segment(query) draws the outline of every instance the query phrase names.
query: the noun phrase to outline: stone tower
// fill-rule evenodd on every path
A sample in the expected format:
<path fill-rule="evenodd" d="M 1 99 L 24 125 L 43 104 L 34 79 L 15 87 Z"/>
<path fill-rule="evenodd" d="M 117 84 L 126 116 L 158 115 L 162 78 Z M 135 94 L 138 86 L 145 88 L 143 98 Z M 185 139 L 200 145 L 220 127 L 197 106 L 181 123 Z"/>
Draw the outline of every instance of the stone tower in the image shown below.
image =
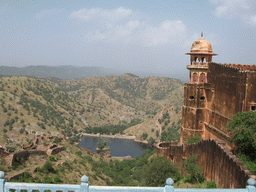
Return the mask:
<path fill-rule="evenodd" d="M 212 56 L 216 55 L 218 54 L 214 54 L 210 43 L 202 37 L 201 38 L 194 42 L 192 45 L 191 51 L 188 53 L 185 54 L 190 55 L 190 65 L 186 66 L 188 67 L 186 68 L 190 70 L 190 83 L 198 83 L 202 84 L 203 83 L 207 83 L 207 79 L 208 63 L 211 62 L 212 62 Z"/>
<path fill-rule="evenodd" d="M 207 83 L 208 67 L 209 67 L 208 63 L 212 62 L 212 56 L 216 55 L 218 54 L 214 54 L 210 43 L 202 37 L 196 41 L 192 44 L 191 51 L 186 55 L 190 55 L 190 65 L 187 65 L 187 67 L 190 71 L 190 83 L 185 83 L 184 92 L 184 103 L 182 113 L 181 141 L 181 143 L 186 142 L 188 137 L 192 137 L 196 133 L 204 139 L 204 123 L 206 119 L 207 109 L 206 95 L 205 88 L 207 87 Z"/>

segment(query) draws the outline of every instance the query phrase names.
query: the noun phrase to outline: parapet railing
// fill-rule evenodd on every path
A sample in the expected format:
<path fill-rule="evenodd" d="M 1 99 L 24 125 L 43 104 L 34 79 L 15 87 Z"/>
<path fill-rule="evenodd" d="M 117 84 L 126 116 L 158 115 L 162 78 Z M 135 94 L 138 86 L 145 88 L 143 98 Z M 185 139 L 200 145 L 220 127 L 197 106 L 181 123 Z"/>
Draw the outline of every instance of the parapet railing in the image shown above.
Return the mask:
<path fill-rule="evenodd" d="M 174 182 L 171 178 L 167 178 L 165 187 L 128 187 L 106 186 L 89 186 L 88 182 L 89 178 L 84 175 L 81 178 L 81 185 L 61 184 L 42 184 L 24 183 L 6 182 L 4 176 L 5 176 L 4 172 L 0 171 L 0 192 L 49 192 L 47 191 L 56 192 L 108 192 L 112 191 L 117 192 L 197 192 L 195 191 L 204 192 L 256 192 L 255 184 L 255 180 L 251 178 L 247 181 L 248 185 L 243 189 L 194 189 L 190 188 L 182 189 L 173 187 Z"/>

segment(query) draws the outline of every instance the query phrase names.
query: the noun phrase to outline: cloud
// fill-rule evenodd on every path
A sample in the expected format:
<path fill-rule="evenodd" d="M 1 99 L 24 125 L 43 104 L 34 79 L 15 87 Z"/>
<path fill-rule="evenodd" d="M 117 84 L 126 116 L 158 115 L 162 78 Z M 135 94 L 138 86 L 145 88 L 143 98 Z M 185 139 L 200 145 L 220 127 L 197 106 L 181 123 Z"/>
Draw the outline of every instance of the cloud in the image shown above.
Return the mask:
<path fill-rule="evenodd" d="M 241 14 L 241 12 L 248 10 L 250 8 L 249 3 L 249 1 L 243 0 L 211 0 L 212 3 L 216 5 L 217 5 L 215 9 L 215 15 L 219 17 L 224 16 L 228 16 L 228 17 L 237 15 Z"/>
<path fill-rule="evenodd" d="M 255 17 L 256 5 L 255 0 L 210 0 L 211 3 L 215 5 L 214 13 L 217 17 L 234 18 L 241 20 L 252 25 L 255 25 Z"/>
<path fill-rule="evenodd" d="M 256 26 L 256 15 L 252 16 L 251 16 L 249 21 L 251 25 L 252 25 Z"/>
<path fill-rule="evenodd" d="M 160 45 L 167 44 L 177 43 L 186 31 L 186 25 L 182 21 L 178 20 L 166 20 L 162 22 L 157 26 L 150 23 L 140 18 L 139 14 L 132 11 L 132 10 L 120 7 L 115 9 L 107 9 L 97 8 L 87 9 L 85 8 L 71 13 L 70 17 L 84 21 L 90 30 L 85 33 L 85 37 L 86 41 L 103 41 L 112 43 L 131 44 L 137 44 L 143 46 L 156 46 Z"/>
<path fill-rule="evenodd" d="M 86 22 L 98 20 L 96 21 L 116 21 L 121 20 L 128 17 L 132 14 L 132 11 L 130 9 L 126 9 L 122 7 L 120 7 L 116 9 L 108 9 L 110 10 L 99 8 L 95 8 L 89 9 L 85 8 L 71 13 L 71 18 L 77 18 L 86 21 Z"/>
<path fill-rule="evenodd" d="M 62 9 L 52 9 L 50 10 L 43 10 L 42 12 L 38 13 L 35 15 L 36 19 L 49 18 L 54 16 L 60 13 L 61 13 Z"/>
<path fill-rule="evenodd" d="M 184 23 L 182 21 L 178 20 L 172 20 L 174 21 L 168 20 L 164 20 L 158 27 L 153 27 L 152 25 L 149 29 L 144 32 L 145 38 L 144 36 L 146 45 L 151 46 L 155 46 L 163 44 L 171 43 L 175 43 L 177 42 L 176 40 L 180 38 L 180 35 L 186 31 L 186 27 Z"/>

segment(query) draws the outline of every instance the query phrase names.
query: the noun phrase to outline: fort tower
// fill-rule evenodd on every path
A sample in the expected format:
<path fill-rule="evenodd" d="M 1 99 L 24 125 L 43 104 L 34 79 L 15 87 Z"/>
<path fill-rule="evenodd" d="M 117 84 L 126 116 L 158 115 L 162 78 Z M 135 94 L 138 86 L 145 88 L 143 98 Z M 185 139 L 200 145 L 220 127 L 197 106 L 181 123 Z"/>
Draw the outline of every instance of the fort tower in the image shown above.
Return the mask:
<path fill-rule="evenodd" d="M 186 68 L 190 70 L 190 83 L 207 83 L 207 79 L 208 63 L 211 62 L 212 62 L 212 56 L 216 55 L 218 54 L 214 54 L 211 45 L 211 43 L 206 40 L 202 37 L 196 41 L 192 44 L 191 51 L 188 53 L 185 54 L 190 55 L 190 65 L 186 66 L 188 67 Z"/>
<path fill-rule="evenodd" d="M 205 88 L 205 84 L 208 83 L 207 76 L 208 78 L 208 73 L 209 63 L 212 62 L 212 56 L 218 55 L 213 52 L 211 43 L 203 38 L 203 35 L 201 35 L 201 38 L 195 41 L 192 45 L 190 52 L 185 54 L 190 55 L 190 65 L 187 65 L 187 68 L 190 72 L 190 82 L 185 84 L 184 93 L 184 103 L 182 113 L 181 143 L 185 143 L 188 137 L 192 137 L 196 133 L 204 139 L 204 122 L 206 121 L 207 107 L 206 93 Z"/>
<path fill-rule="evenodd" d="M 186 54 L 190 56 L 190 65 L 187 65 L 187 68 L 190 72 L 190 81 L 184 85 L 184 102 L 182 110 L 181 143 L 185 143 L 188 137 L 191 137 L 197 134 L 203 139 L 209 139 L 211 138 L 219 140 L 223 140 L 227 143 L 229 148 L 231 148 L 230 137 L 226 125 L 238 112 L 251 111 L 249 110 L 256 111 L 256 65 L 226 64 L 227 63 L 221 64 L 212 62 L 212 56 L 215 56 L 210 43 L 202 37 L 193 43 L 190 52 Z"/>

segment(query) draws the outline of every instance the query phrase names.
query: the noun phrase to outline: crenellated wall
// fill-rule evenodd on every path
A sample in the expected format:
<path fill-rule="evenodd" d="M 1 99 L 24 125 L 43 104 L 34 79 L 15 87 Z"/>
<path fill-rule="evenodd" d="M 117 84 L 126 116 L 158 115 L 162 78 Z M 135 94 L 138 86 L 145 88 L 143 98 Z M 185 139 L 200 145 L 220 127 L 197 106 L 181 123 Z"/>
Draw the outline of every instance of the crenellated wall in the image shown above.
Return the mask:
<path fill-rule="evenodd" d="M 200 142 L 194 144 L 190 144 L 174 145 L 169 142 L 158 143 L 157 148 L 157 156 L 163 156 L 167 159 L 171 159 L 173 163 L 177 166 L 180 171 L 182 170 L 182 164 L 183 160 L 194 154 L 198 155 L 198 165 L 203 166 L 203 173 L 206 179 L 207 180 L 211 180 L 216 182 L 218 188 L 243 188 L 247 185 L 246 181 L 250 178 L 256 179 L 256 175 L 252 175 L 252 171 L 248 170 L 238 158 L 230 152 L 226 145 L 225 141 L 218 140 L 212 139 L 204 140 Z"/>

